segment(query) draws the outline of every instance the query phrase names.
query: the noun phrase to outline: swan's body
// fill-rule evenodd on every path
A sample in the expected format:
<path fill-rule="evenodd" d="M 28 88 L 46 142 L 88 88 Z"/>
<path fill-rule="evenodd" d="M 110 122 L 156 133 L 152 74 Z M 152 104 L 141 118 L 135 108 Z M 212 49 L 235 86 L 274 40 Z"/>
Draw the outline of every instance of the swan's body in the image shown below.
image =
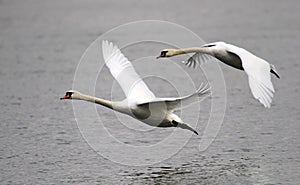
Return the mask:
<path fill-rule="evenodd" d="M 271 81 L 271 77 L 270 72 L 280 78 L 274 66 L 244 49 L 233 45 L 222 42 L 217 42 L 213 43 L 206 44 L 201 47 L 190 48 L 180 49 L 164 49 L 161 54 L 158 58 L 163 57 L 170 57 L 183 54 L 190 53 L 196 53 L 186 61 L 186 65 L 193 66 L 195 67 L 198 62 L 200 64 L 206 61 L 209 56 L 213 56 L 224 63 L 238 69 L 245 71 L 248 76 L 249 83 L 253 96 L 261 102 L 265 107 L 270 108 L 271 104 L 275 91 L 273 85 Z"/>
<path fill-rule="evenodd" d="M 195 130 L 183 122 L 180 117 L 173 113 L 174 110 L 192 103 L 198 100 L 209 92 L 208 88 L 206 86 L 202 86 L 197 92 L 189 96 L 176 98 L 156 98 L 155 96 L 135 71 L 132 65 L 117 47 L 107 41 L 103 41 L 102 46 L 103 54 L 105 62 L 114 78 L 117 80 L 124 92 L 127 98 L 123 101 L 115 102 L 94 97 L 83 94 L 77 91 L 71 90 L 67 91 L 65 96 L 60 99 L 75 99 L 87 101 L 99 104 L 114 110 L 131 116 L 151 126 L 162 127 L 178 127 L 192 131 L 197 134 L 198 134 Z"/>

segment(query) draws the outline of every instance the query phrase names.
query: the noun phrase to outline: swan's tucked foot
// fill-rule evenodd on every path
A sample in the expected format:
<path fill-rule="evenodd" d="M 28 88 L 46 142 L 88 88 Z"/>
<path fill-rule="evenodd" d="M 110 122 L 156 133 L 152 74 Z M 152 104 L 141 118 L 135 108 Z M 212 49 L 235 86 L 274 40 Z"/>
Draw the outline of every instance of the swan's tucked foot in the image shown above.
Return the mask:
<path fill-rule="evenodd" d="M 197 135 L 199 135 L 197 131 L 196 131 L 192 128 L 186 124 L 184 123 L 180 123 L 174 120 L 173 119 L 172 123 L 174 126 L 175 127 L 179 127 L 180 128 L 189 130 L 193 132 Z"/>
<path fill-rule="evenodd" d="M 274 65 L 272 64 L 270 64 L 271 69 L 270 72 L 274 74 L 276 77 L 280 79 L 280 77 Z"/>

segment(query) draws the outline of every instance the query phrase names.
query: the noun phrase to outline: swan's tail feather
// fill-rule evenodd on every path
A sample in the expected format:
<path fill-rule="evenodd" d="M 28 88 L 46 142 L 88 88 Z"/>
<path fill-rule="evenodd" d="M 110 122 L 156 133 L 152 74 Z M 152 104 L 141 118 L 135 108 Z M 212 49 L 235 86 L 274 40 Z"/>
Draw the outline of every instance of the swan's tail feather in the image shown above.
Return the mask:
<path fill-rule="evenodd" d="M 270 68 L 271 68 L 270 72 L 274 74 L 276 77 L 280 79 L 280 76 L 275 67 L 273 64 L 270 64 Z"/>

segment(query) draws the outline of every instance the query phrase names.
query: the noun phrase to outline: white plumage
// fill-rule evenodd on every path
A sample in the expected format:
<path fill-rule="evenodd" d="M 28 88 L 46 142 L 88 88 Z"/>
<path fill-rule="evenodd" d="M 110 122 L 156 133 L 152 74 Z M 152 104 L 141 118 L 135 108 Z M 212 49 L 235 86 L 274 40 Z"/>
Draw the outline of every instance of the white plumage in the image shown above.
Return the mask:
<path fill-rule="evenodd" d="M 65 96 L 60 99 L 75 99 L 87 101 L 99 104 L 125 114 L 127 114 L 151 126 L 164 127 L 178 127 L 192 131 L 197 134 L 198 134 L 195 130 L 181 120 L 180 117 L 173 113 L 174 110 L 198 101 L 210 92 L 208 86 L 201 86 L 197 92 L 188 96 L 175 98 L 156 98 L 154 94 L 136 72 L 132 64 L 121 52 L 117 46 L 107 41 L 103 41 L 102 46 L 104 60 L 111 73 L 120 85 L 126 96 L 125 100 L 117 102 L 114 102 L 86 95 L 77 91 L 71 90 L 67 91 Z"/>
<path fill-rule="evenodd" d="M 186 65 L 195 67 L 204 63 L 209 60 L 209 56 L 215 57 L 224 63 L 241 70 L 244 70 L 248 76 L 249 85 L 252 93 L 255 98 L 259 100 L 266 108 L 270 108 L 275 91 L 273 85 L 271 81 L 271 72 L 279 78 L 280 78 L 274 66 L 275 65 L 270 64 L 264 60 L 258 57 L 246 50 L 242 48 L 223 42 L 215 42 L 206 44 L 198 48 L 172 49 L 164 49 L 161 54 L 158 58 L 165 57 L 171 57 L 177 55 L 188 53 L 196 53 L 185 62 Z"/>

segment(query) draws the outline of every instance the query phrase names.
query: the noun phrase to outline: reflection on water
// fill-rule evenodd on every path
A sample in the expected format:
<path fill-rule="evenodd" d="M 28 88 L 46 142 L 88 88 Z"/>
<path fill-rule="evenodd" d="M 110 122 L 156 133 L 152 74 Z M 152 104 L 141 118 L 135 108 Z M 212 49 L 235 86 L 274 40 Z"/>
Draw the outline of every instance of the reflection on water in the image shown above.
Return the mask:
<path fill-rule="evenodd" d="M 253 184 L 253 183 L 261 181 L 254 176 L 258 173 L 260 166 L 254 163 L 248 158 L 240 158 L 240 160 L 231 159 L 223 160 L 220 154 L 209 157 L 201 156 L 196 156 L 198 158 L 188 163 L 183 163 L 178 166 L 167 165 L 159 166 L 150 166 L 143 169 L 134 169 L 133 171 L 125 170 L 119 174 L 124 177 L 123 182 L 137 184 L 141 183 L 152 184 L 170 184 L 179 183 L 183 184 L 191 182 L 199 184 L 217 184 L 221 183 L 229 184 L 238 182 L 249 183 Z"/>

